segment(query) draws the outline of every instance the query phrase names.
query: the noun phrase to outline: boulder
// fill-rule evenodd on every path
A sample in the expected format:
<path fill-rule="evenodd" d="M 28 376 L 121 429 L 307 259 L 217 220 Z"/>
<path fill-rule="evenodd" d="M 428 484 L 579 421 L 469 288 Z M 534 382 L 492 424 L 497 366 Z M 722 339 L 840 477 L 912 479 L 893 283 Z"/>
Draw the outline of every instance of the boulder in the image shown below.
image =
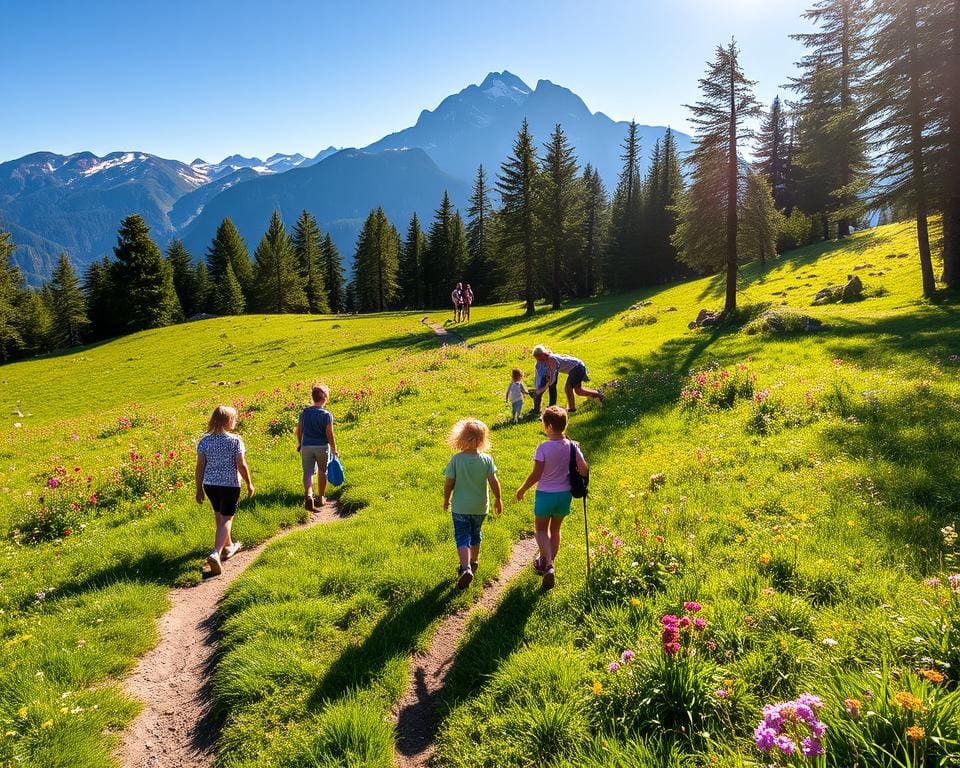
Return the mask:
<path fill-rule="evenodd" d="M 698 314 L 696 320 L 691 322 L 688 326 L 690 329 L 701 327 L 718 325 L 722 318 L 721 313 L 712 310 L 702 309 Z"/>
<path fill-rule="evenodd" d="M 862 298 L 863 290 L 863 284 L 860 278 L 856 275 L 848 276 L 848 281 L 843 288 L 841 300 L 844 302 L 858 301 Z"/>

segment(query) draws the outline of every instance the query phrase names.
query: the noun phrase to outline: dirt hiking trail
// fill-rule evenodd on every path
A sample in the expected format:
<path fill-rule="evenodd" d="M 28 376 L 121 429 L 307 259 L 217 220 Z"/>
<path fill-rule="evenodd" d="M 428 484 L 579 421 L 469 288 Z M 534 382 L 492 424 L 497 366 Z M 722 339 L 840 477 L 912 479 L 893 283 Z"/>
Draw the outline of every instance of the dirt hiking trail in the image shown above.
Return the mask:
<path fill-rule="evenodd" d="M 424 325 L 428 326 L 438 338 L 442 346 L 453 345 L 466 345 L 465 339 L 459 334 L 454 331 L 448 329 L 443 325 L 430 320 L 425 316 L 421 321 Z"/>
<path fill-rule="evenodd" d="M 244 572 L 266 546 L 289 534 L 320 524 L 342 519 L 332 502 L 328 501 L 304 523 L 282 531 L 267 541 L 250 549 L 244 549 L 224 564 L 222 576 L 207 577 L 197 586 L 173 590 L 170 594 L 171 609 L 158 621 L 159 643 L 142 657 L 124 684 L 126 693 L 144 703 L 144 709 L 125 732 L 115 756 L 124 768 L 206 768 L 213 764 L 219 730 L 212 718 L 209 685 L 217 643 L 218 625 L 217 606 L 230 584 Z"/>
<path fill-rule="evenodd" d="M 432 640 L 428 651 L 414 657 L 407 691 L 399 704 L 396 716 L 397 743 L 395 761 L 396 768 L 421 768 L 430 765 L 435 749 L 437 703 L 470 615 L 477 609 L 490 609 L 496 605 L 509 581 L 525 569 L 529 569 L 538 550 L 534 539 L 525 539 L 515 543 L 508 561 L 490 584 L 484 587 L 482 596 L 476 603 L 444 620 Z"/>

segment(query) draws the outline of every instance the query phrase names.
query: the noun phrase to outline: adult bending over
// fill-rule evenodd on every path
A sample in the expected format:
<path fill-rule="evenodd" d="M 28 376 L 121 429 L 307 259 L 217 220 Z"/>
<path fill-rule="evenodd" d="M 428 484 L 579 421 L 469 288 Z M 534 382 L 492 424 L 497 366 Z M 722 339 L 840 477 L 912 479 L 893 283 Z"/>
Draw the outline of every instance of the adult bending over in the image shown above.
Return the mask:
<path fill-rule="evenodd" d="M 544 363 L 547 368 L 547 380 L 535 390 L 534 396 L 541 396 L 551 385 L 555 386 L 560 373 L 566 373 L 565 393 L 567 398 L 568 404 L 567 412 L 575 412 L 576 408 L 575 394 L 585 397 L 596 398 L 602 403 L 604 399 L 603 394 L 597 390 L 584 387 L 583 382 L 590 380 L 584 363 L 577 358 L 551 352 L 545 345 L 537 345 L 533 351 L 533 357 L 540 363 Z"/>
<path fill-rule="evenodd" d="M 329 396 L 329 388 L 324 384 L 313 385 L 311 392 L 313 404 L 303 409 L 299 418 L 295 431 L 298 452 L 300 452 L 303 472 L 304 508 L 309 511 L 314 511 L 323 504 L 327 480 L 327 465 L 331 450 L 334 456 L 338 455 L 333 427 L 334 418 L 330 412 L 324 408 Z M 317 485 L 317 494 L 318 504 L 314 502 L 313 481 L 315 472 L 318 476 Z"/>

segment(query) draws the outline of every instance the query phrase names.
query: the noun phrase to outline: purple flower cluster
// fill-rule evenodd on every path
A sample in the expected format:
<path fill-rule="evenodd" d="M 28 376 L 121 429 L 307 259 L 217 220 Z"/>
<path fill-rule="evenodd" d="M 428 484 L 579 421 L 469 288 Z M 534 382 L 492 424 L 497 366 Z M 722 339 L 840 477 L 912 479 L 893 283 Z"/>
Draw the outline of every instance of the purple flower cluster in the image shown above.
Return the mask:
<path fill-rule="evenodd" d="M 683 606 L 685 615 L 679 616 L 668 614 L 661 617 L 662 630 L 661 637 L 662 646 L 665 654 L 671 657 L 675 656 L 682 650 L 682 633 L 701 632 L 708 626 L 706 620 L 701 617 L 693 615 L 702 611 L 702 604 L 695 602 L 685 602 Z M 692 646 L 688 650 L 688 654 L 692 656 L 695 651 Z"/>
<path fill-rule="evenodd" d="M 622 652 L 620 658 L 620 662 L 614 661 L 607 666 L 608 672 L 617 672 L 622 666 L 627 665 L 634 659 L 635 655 L 634 651 L 627 649 Z"/>
<path fill-rule="evenodd" d="M 817 718 L 817 712 L 824 704 L 818 696 L 804 693 L 795 700 L 765 706 L 762 711 L 764 719 L 755 729 L 754 740 L 758 748 L 766 753 L 775 749 L 787 757 L 799 754 L 805 757 L 816 757 L 824 754 L 822 739 L 827 726 Z"/>

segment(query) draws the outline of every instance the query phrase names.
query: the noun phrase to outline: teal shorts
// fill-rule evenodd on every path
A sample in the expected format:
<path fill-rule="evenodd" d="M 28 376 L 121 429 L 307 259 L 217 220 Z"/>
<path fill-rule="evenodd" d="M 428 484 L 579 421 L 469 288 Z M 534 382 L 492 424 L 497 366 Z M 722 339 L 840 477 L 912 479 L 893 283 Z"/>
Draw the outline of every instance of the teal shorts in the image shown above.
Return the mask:
<path fill-rule="evenodd" d="M 549 492 L 537 490 L 535 494 L 534 509 L 534 513 L 535 517 L 553 517 L 551 516 L 563 517 L 569 514 L 572 501 L 572 495 L 571 491 Z"/>

